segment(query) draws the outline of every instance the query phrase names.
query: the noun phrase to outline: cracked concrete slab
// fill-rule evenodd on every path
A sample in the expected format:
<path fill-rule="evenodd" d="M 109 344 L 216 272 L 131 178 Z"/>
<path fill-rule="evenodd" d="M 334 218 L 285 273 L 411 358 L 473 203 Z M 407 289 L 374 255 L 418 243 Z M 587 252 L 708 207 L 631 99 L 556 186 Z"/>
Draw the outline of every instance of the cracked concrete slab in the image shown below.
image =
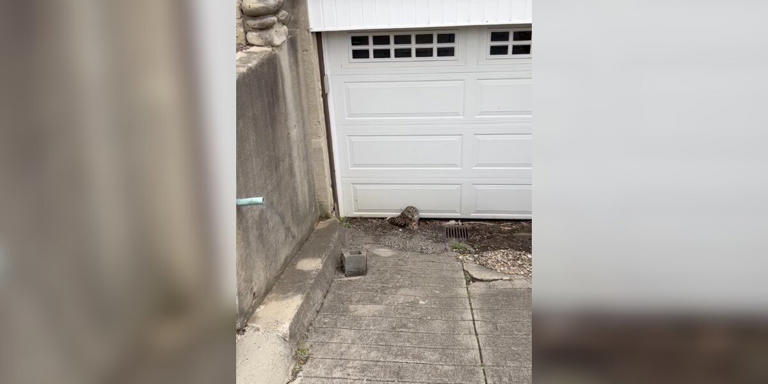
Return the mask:
<path fill-rule="evenodd" d="M 376 318 L 384 316 L 395 318 L 413 318 L 429 320 L 455 320 L 472 321 L 472 313 L 470 308 L 441 308 L 421 307 L 365 304 L 361 305 L 337 304 L 327 303 L 323 308 L 323 313 L 345 315 L 350 315 L 362 317 L 372 317 Z"/>
<path fill-rule="evenodd" d="M 476 332 L 485 367 L 487 383 L 530 383 L 532 354 L 531 341 L 531 292 L 530 279 L 514 279 L 516 280 L 497 281 L 485 283 L 472 283 L 468 288 L 472 301 Z"/>
<path fill-rule="evenodd" d="M 521 367 L 487 367 L 486 370 L 487 384 L 509 384 L 532 383 L 532 378 L 530 366 L 523 366 Z"/>
<path fill-rule="evenodd" d="M 298 383 L 303 384 L 312 383 L 314 378 L 355 379 L 366 382 L 375 379 L 392 382 L 447 383 L 480 384 L 485 382 L 482 367 L 474 365 L 421 364 L 387 361 L 365 361 L 357 359 L 353 360 L 329 359 L 319 359 L 315 358 L 312 363 L 305 366 Z"/>
<path fill-rule="evenodd" d="M 470 365 L 479 366 L 481 362 L 477 348 L 448 349 L 424 348 L 419 346 L 361 345 L 351 345 L 341 350 L 337 344 L 315 342 L 311 352 L 315 358 L 351 360 L 358 359 L 372 361 L 382 361 L 387 360 L 404 363 L 463 365 Z"/>
<path fill-rule="evenodd" d="M 367 276 L 351 279 L 336 276 L 305 343 L 309 351 L 309 359 L 295 381 L 302 384 L 395 382 L 402 383 L 530 383 L 531 352 L 530 341 L 530 281 L 511 280 L 467 283 L 461 263 L 451 253 L 427 254 L 397 251 L 375 244 L 369 246 L 369 271 Z"/>
<path fill-rule="evenodd" d="M 383 331 L 370 331 L 326 328 L 316 328 L 309 337 L 308 342 L 309 347 L 316 342 L 321 342 L 338 344 L 340 349 L 346 348 L 350 345 L 397 346 L 408 346 L 432 349 L 456 349 L 477 348 L 477 340 L 475 335 L 460 335 L 444 334 L 440 335 Z M 311 360 L 311 347 L 310 349 L 310 362 Z"/>

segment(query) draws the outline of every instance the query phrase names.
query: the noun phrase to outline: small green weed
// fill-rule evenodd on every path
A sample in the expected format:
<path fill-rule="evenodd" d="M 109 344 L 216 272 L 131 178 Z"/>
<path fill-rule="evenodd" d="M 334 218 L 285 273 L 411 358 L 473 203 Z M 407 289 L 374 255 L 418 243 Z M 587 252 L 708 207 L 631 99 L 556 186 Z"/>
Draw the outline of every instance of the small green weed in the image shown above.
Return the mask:
<path fill-rule="evenodd" d="M 454 252 L 460 253 L 463 254 L 470 253 L 471 249 L 466 245 L 462 243 L 455 243 L 450 245 L 450 249 Z"/>
<path fill-rule="evenodd" d="M 345 217 L 339 217 L 338 220 L 341 226 L 345 228 L 349 228 L 351 225 L 349 218 Z"/>
<path fill-rule="evenodd" d="M 296 360 L 296 364 L 292 372 L 293 379 L 295 379 L 301 371 L 303 367 L 309 359 L 310 355 L 310 351 L 308 348 L 301 346 L 296 351 L 295 356 Z"/>
<path fill-rule="evenodd" d="M 308 360 L 310 353 L 309 349 L 305 347 L 302 347 L 297 349 L 296 353 L 296 357 L 299 362 L 303 364 L 304 363 Z"/>

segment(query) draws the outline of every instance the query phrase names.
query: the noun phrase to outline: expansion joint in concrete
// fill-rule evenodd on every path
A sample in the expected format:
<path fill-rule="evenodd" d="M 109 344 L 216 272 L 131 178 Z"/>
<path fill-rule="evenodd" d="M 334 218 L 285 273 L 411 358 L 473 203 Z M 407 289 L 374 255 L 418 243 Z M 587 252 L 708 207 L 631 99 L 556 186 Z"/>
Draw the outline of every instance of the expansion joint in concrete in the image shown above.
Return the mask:
<path fill-rule="evenodd" d="M 482 348 L 479 337 L 477 327 L 474 308 L 472 303 L 472 299 L 469 287 L 469 284 L 473 281 L 467 279 L 465 286 L 469 303 L 471 318 L 472 316 L 472 324 L 477 345 L 479 356 L 481 368 L 483 373 L 483 377 L 485 384 L 487 384 L 488 380 L 483 355 Z M 462 260 L 462 268 L 464 267 L 464 263 Z M 469 275 L 465 270 L 465 276 Z"/>

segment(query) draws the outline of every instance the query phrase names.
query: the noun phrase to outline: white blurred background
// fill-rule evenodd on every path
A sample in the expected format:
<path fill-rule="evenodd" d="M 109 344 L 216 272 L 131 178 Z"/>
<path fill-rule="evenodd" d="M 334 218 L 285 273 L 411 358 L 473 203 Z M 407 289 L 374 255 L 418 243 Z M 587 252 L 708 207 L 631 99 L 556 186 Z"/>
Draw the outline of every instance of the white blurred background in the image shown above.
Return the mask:
<path fill-rule="evenodd" d="M 107 1 L 79 0 L 60 2 L 34 1 L 0 3 L 0 24 L 3 53 L 0 146 L 0 383 L 149 383 L 234 382 L 234 217 L 234 4 L 202 1 Z"/>
<path fill-rule="evenodd" d="M 768 312 L 768 258 L 768 198 L 768 115 L 766 109 L 768 98 L 768 29 L 763 17 L 768 13 L 768 3 L 748 0 L 732 2 L 704 1 L 659 1 L 577 2 L 542 0 L 536 2 L 535 107 L 535 204 L 536 306 L 543 307 L 600 308 L 630 310 L 733 311 Z"/>
<path fill-rule="evenodd" d="M 768 382 L 764 359 L 768 354 L 768 240 L 768 150 L 768 113 L 768 24 L 764 23 L 768 8 L 766 1 L 668 1 L 536 0 L 534 7 L 534 169 L 533 202 L 535 232 L 533 237 L 534 377 L 536 382 L 675 383 Z"/>

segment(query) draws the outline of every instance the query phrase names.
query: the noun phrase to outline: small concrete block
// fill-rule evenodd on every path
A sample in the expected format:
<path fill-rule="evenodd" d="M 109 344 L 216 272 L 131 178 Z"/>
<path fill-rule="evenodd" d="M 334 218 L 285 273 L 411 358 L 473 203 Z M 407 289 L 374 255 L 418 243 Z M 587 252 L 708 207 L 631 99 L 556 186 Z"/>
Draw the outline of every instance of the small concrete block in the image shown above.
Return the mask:
<path fill-rule="evenodd" d="M 364 249 L 356 248 L 342 248 L 342 259 L 345 275 L 346 277 L 366 275 L 367 270 L 367 256 Z"/>

